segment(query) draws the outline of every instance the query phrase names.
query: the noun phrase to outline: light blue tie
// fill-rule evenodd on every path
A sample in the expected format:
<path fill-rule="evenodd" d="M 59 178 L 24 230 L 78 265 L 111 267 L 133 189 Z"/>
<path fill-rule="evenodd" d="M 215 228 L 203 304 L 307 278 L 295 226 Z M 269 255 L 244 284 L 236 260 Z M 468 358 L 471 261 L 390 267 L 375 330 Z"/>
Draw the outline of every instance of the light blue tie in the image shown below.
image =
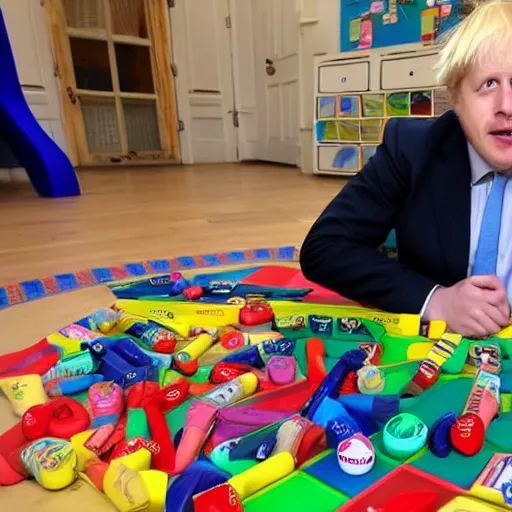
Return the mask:
<path fill-rule="evenodd" d="M 488 198 L 484 213 L 472 274 L 479 275 L 496 274 L 498 252 L 499 244 L 503 195 L 508 178 L 495 173 L 491 191 Z"/>

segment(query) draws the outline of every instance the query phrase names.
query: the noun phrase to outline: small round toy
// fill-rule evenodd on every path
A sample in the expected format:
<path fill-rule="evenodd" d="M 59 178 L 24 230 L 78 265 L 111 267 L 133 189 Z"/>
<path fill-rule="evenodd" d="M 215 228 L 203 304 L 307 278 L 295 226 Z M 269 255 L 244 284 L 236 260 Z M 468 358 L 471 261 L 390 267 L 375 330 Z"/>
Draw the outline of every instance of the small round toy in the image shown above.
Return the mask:
<path fill-rule="evenodd" d="M 350 475 L 356 476 L 368 473 L 374 465 L 375 461 L 375 450 L 370 440 L 360 433 L 357 433 L 347 439 L 339 443 L 337 450 L 338 462 L 341 470 Z"/>
<path fill-rule="evenodd" d="M 385 426 L 383 432 L 383 441 L 386 451 L 391 455 L 398 458 L 407 458 L 418 452 L 426 443 L 427 439 L 428 427 L 417 417 L 409 413 L 401 413 L 389 420 Z"/>
<path fill-rule="evenodd" d="M 357 371 L 357 386 L 361 394 L 373 395 L 381 392 L 384 390 L 385 382 L 385 377 L 381 371 L 375 366 L 370 364 L 364 366 Z"/>

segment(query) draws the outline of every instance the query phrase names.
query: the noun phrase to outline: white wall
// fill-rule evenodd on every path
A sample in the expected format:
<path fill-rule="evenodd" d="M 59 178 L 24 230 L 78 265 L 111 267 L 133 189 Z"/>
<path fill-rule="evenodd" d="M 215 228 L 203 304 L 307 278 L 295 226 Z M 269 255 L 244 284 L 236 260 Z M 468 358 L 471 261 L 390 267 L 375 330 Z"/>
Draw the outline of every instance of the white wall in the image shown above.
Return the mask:
<path fill-rule="evenodd" d="M 313 139 L 313 87 L 314 83 L 313 64 L 314 56 L 330 53 L 338 53 L 340 46 L 340 0 L 301 0 L 301 94 L 300 119 L 301 141 L 301 163 L 302 171 L 306 173 L 313 173 Z"/>

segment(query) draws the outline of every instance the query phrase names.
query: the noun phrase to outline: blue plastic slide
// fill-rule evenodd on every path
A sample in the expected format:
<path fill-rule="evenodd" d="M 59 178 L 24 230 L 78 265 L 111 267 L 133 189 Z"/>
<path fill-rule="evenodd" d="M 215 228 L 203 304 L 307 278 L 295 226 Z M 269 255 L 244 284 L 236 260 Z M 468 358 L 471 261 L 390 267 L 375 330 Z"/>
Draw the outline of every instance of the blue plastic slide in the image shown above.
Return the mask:
<path fill-rule="evenodd" d="M 0 8 L 0 134 L 7 144 L 15 157 L 26 170 L 33 186 L 39 195 L 43 197 L 59 197 L 80 195 L 80 186 L 74 169 L 68 157 L 43 129 L 39 124 L 30 109 L 25 98 L 20 84 L 4 18 Z"/>

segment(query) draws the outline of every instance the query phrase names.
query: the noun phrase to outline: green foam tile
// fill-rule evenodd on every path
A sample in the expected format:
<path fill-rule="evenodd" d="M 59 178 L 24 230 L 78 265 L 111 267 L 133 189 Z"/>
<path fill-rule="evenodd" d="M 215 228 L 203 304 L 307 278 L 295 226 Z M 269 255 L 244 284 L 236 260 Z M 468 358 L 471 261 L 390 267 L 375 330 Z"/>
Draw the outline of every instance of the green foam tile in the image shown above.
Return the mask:
<path fill-rule="evenodd" d="M 484 445 L 480 452 L 470 458 L 454 450 L 452 451 L 448 457 L 442 458 L 438 458 L 429 450 L 421 457 L 409 464 L 437 477 L 448 481 L 464 489 L 469 489 L 472 484 L 489 460 L 497 452 L 489 443 L 484 443 Z"/>
<path fill-rule="evenodd" d="M 451 411 L 458 416 L 463 410 L 473 384 L 473 379 L 467 378 L 459 378 L 436 384 L 418 396 L 413 398 L 400 399 L 400 412 L 407 412 L 416 416 L 422 420 L 429 429 L 442 416 L 446 413 Z"/>
<path fill-rule="evenodd" d="M 294 473 L 248 498 L 243 502 L 244 512 L 265 512 L 269 511 L 290 512 L 309 512 L 313 510 L 317 512 L 331 512 L 337 509 L 349 500 L 349 497 L 326 485 L 320 481 L 301 471 L 295 471 Z"/>
<path fill-rule="evenodd" d="M 503 371 L 503 366 L 504 358 L 509 364 L 507 365 L 509 369 L 512 364 L 512 344 L 510 338 L 501 338 L 492 336 L 485 340 L 489 343 L 499 344 L 502 355 L 502 369 Z M 480 340 L 478 343 L 481 344 Z"/>
<path fill-rule="evenodd" d="M 497 448 L 505 453 L 512 453 L 512 436 L 510 435 L 512 431 L 512 412 L 507 412 L 502 414 L 491 422 L 486 432 L 486 440 Z"/>
<path fill-rule="evenodd" d="M 433 342 L 427 338 L 419 336 L 395 336 L 386 334 L 382 336 L 383 351 L 380 364 L 384 365 L 400 363 L 408 360 L 408 352 L 409 348 L 412 344 L 423 343 L 431 344 Z"/>
<path fill-rule="evenodd" d="M 385 368 L 381 368 L 382 371 L 385 377 L 385 385 L 383 391 L 378 395 L 399 395 L 403 389 L 412 378 L 416 372 L 420 362 L 413 361 L 415 362 L 406 362 L 403 364 Z"/>
<path fill-rule="evenodd" d="M 512 393 L 501 393 L 500 396 L 500 412 L 503 413 L 511 412 L 512 410 Z"/>
<path fill-rule="evenodd" d="M 512 373 L 512 359 L 503 359 L 502 357 L 501 366 L 501 373 Z"/>

